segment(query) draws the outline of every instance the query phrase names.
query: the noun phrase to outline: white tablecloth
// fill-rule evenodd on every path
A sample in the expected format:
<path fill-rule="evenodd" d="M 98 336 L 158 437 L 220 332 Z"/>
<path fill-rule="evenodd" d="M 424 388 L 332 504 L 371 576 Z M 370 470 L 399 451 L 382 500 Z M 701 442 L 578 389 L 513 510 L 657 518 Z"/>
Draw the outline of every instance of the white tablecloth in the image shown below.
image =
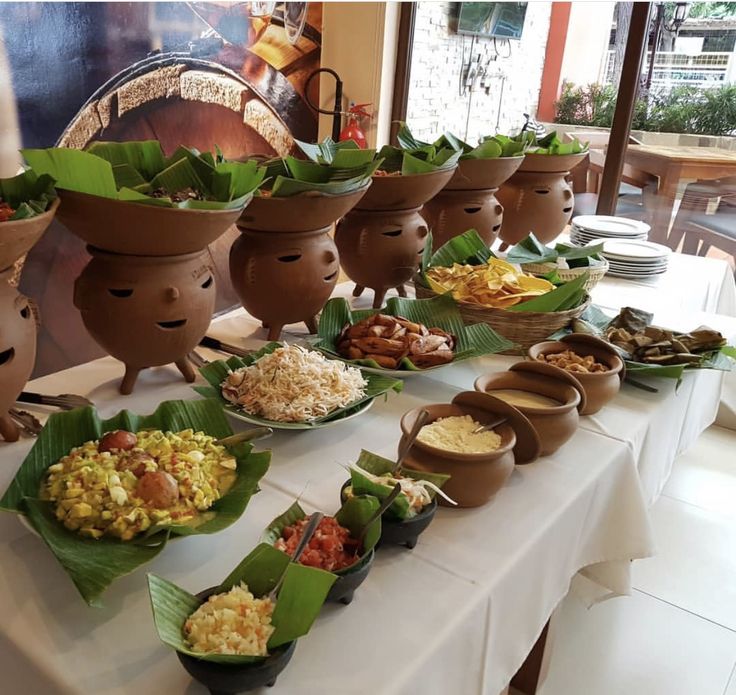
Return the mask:
<path fill-rule="evenodd" d="M 404 695 L 457 692 L 496 695 L 515 673 L 578 570 L 583 569 L 596 598 L 628 592 L 629 561 L 654 552 L 633 449 L 626 443 L 584 428 L 556 454 L 516 470 L 505 488 L 485 507 L 472 510 L 441 510 L 415 550 L 381 549 L 371 573 L 350 607 L 327 606 L 310 634 L 299 643 L 294 660 L 279 679 L 273 695 L 372 693 Z M 446 401 L 473 382 L 453 384 L 464 364 L 406 381 L 404 393 L 379 400 L 368 413 L 342 425 L 318 431 L 278 434 L 269 442 L 274 451 L 271 469 L 243 517 L 232 527 L 212 537 L 188 538 L 170 544 L 152 564 L 115 583 L 105 595 L 105 609 L 87 609 L 42 542 L 28 533 L 11 514 L 0 515 L 0 664 L 4 683 L 13 683 L 13 692 L 122 694 L 203 693 L 203 688 L 190 682 L 173 654 L 157 642 L 144 585 L 144 571 L 155 571 L 194 592 L 218 582 L 255 543 L 263 526 L 300 494 L 305 506 L 335 511 L 346 464 L 363 448 L 392 455 L 399 437 L 398 416 L 420 403 Z M 123 368 L 109 357 L 34 381 L 29 388 L 43 393 L 74 392 L 90 395 L 106 417 L 122 407 L 149 413 L 160 400 L 192 396 L 173 368 L 145 371 L 133 395 L 121 398 L 114 391 Z M 0 447 L 0 488 L 4 490 L 31 444 L 27 441 Z M 262 336 L 259 328 L 242 315 L 217 322 L 211 333 L 219 337 Z M 472 370 L 482 372 L 495 360 L 490 357 L 485 367 L 480 359 Z"/>

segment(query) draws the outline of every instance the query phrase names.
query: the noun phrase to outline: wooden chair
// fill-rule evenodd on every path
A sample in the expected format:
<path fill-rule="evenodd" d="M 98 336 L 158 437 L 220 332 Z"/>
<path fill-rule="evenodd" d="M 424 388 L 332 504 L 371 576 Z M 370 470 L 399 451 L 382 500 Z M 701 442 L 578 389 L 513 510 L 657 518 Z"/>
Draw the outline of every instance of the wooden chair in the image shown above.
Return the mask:
<path fill-rule="evenodd" d="M 736 176 L 712 181 L 701 180 L 686 186 L 682 201 L 667 241 L 668 246 L 676 250 L 682 241 L 682 252 L 692 255 L 705 256 L 711 248 L 716 248 L 736 258 Z"/>

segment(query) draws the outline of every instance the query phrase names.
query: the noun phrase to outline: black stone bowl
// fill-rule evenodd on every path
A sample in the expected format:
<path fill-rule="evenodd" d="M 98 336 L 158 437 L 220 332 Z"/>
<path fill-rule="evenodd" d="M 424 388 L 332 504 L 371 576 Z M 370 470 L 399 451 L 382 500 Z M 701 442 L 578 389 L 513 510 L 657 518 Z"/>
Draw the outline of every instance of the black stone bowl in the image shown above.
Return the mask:
<path fill-rule="evenodd" d="M 216 663 L 199 659 L 177 651 L 177 656 L 185 669 L 193 678 L 209 689 L 211 695 L 232 695 L 274 685 L 277 677 L 284 669 L 292 658 L 296 645 L 296 640 L 272 650 L 271 654 L 262 662 L 241 665 Z M 203 601 L 216 591 L 216 586 L 196 595 Z"/>
<path fill-rule="evenodd" d="M 387 509 L 382 516 L 381 521 L 382 531 L 378 546 L 385 544 L 390 545 L 404 545 L 410 549 L 415 547 L 419 536 L 429 525 L 434 517 L 438 506 L 435 498 L 420 513 L 408 520 L 401 520 L 392 515 Z M 346 498 L 345 493 L 346 488 L 352 484 L 348 479 L 341 488 L 341 500 L 343 504 Z"/>
<path fill-rule="evenodd" d="M 332 602 L 339 602 L 345 605 L 350 604 L 354 597 L 354 592 L 367 577 L 373 562 L 375 554 L 372 548 L 360 562 L 344 570 L 336 572 L 338 578 L 329 591 L 326 600 Z"/>

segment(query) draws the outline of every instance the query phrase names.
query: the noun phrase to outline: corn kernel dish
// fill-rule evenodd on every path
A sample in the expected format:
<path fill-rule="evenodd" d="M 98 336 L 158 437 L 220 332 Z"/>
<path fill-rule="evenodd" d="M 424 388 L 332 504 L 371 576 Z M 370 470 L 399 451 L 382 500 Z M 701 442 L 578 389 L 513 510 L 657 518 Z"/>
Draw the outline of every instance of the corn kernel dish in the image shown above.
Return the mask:
<path fill-rule="evenodd" d="M 177 433 L 147 430 L 135 433 L 123 431 L 108 432 L 99 441 L 89 441 L 77 447 L 50 467 L 41 485 L 41 498 L 53 502 L 55 516 L 67 528 L 86 538 L 98 539 L 105 535 L 128 541 L 152 527 L 179 524 L 195 525 L 199 519 L 234 483 L 236 476 L 236 459 L 222 446 L 215 444 L 213 437 L 188 429 Z"/>

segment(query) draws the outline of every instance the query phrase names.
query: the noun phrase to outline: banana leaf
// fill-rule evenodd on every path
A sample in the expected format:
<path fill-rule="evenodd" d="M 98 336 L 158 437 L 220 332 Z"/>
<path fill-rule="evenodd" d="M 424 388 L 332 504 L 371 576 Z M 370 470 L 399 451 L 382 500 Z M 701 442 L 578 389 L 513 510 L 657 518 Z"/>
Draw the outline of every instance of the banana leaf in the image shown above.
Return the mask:
<path fill-rule="evenodd" d="M 94 142 L 87 147 L 85 151 L 109 162 L 114 167 L 118 165 L 126 165 L 140 173 L 141 177 L 145 180 L 150 180 L 165 167 L 163 151 L 159 142 L 154 140 L 147 141 L 113 142 Z"/>
<path fill-rule="evenodd" d="M 460 264 L 481 265 L 487 262 L 489 258 L 495 258 L 495 255 L 479 235 L 475 229 L 471 229 L 458 236 L 452 238 L 437 250 L 433 252 L 433 239 L 430 232 L 425 244 L 425 250 L 423 255 L 421 269 L 423 274 L 431 266 L 449 267 L 456 263 Z"/>
<path fill-rule="evenodd" d="M 22 149 L 21 152 L 25 160 L 37 174 L 41 175 L 45 174 L 51 176 L 56 182 L 58 188 L 109 198 L 117 198 L 117 188 L 111 164 L 105 160 L 90 153 L 79 150 L 67 148 L 52 148 L 48 149 Z"/>
<path fill-rule="evenodd" d="M 360 148 L 354 140 L 348 140 L 336 142 L 328 137 L 321 143 L 307 143 L 299 140 L 295 140 L 296 143 L 308 158 L 314 162 L 322 164 L 332 164 L 337 153 L 343 150 L 356 150 Z"/>
<path fill-rule="evenodd" d="M 162 550 L 170 537 L 215 533 L 233 524 L 243 513 L 251 496 L 257 491 L 259 481 L 267 471 L 270 459 L 270 451 L 254 453 L 250 444 L 243 444 L 230 448 L 237 461 L 237 476 L 232 488 L 198 519 L 196 525 L 174 525 L 155 529 L 150 533 L 127 542 L 105 537 L 98 540 L 85 539 L 63 527 L 54 517 L 52 503 L 39 499 L 41 484 L 48 467 L 67 454 L 74 447 L 91 440 L 99 439 L 104 432 L 119 429 L 134 431 L 147 428 L 175 431 L 191 428 L 219 438 L 233 433 L 216 400 L 164 401 L 152 415 L 140 416 L 125 410 L 104 421 L 91 406 L 70 411 L 52 414 L 0 502 L 0 510 L 26 515 L 72 580 L 88 605 L 100 605 L 100 596 L 113 580 L 129 573 L 150 560 Z"/>
<path fill-rule="evenodd" d="M 561 258 L 567 261 L 592 258 L 600 259 L 599 255 L 603 248 L 603 243 L 593 246 L 579 247 L 561 243 L 556 244 L 554 248 L 544 246 L 531 231 L 528 236 L 509 250 L 506 260 L 520 265 L 528 263 L 534 263 L 539 264 L 547 262 L 554 262 Z"/>
<path fill-rule="evenodd" d="M 588 279 L 588 273 L 586 272 L 574 279 L 561 285 L 552 291 L 508 308 L 507 311 L 526 312 L 555 312 L 568 310 L 580 305 L 585 299 L 587 295 L 585 285 Z"/>
<path fill-rule="evenodd" d="M 393 486 L 378 484 L 357 471 L 350 469 L 352 493 L 359 495 L 371 495 L 382 501 L 392 492 Z M 363 470 L 377 476 L 391 474 L 395 462 L 362 449 L 356 465 Z M 410 507 L 408 498 L 404 494 L 400 494 L 389 507 L 387 512 L 399 519 L 405 520 L 417 515 L 417 511 Z M 417 471 L 401 467 L 399 471 L 401 476 L 419 480 L 426 480 L 441 488 L 450 477 L 449 475 Z M 427 489 L 432 500 L 435 496 L 435 492 L 431 489 Z"/>
<path fill-rule="evenodd" d="M 287 555 L 268 544 L 263 543 L 258 545 L 228 576 L 217 589 L 217 593 L 224 593 L 241 582 L 245 583 L 253 595 L 260 598 L 268 594 L 285 572 L 284 581 L 278 592 L 271 621 L 275 629 L 268 642 L 268 649 L 272 650 L 308 633 L 324 602 L 330 588 L 337 578 L 334 574 L 318 569 L 290 563 Z M 204 661 L 227 664 L 245 664 L 262 662 L 266 657 L 237 655 L 207 654 L 192 651 L 184 640 L 183 627 L 187 619 L 201 604 L 200 600 L 174 584 L 154 574 L 148 574 L 148 586 L 155 626 L 161 641 L 177 651 Z"/>
<path fill-rule="evenodd" d="M 555 130 L 536 141 L 536 148 L 529 149 L 529 152 L 534 154 L 557 155 L 579 154 L 588 151 L 588 143 L 581 143 L 576 137 L 570 142 L 564 143 Z"/>
<path fill-rule="evenodd" d="M 345 502 L 334 516 L 339 524 L 350 531 L 350 535 L 355 539 L 360 535 L 369 519 L 380 508 L 380 502 L 376 497 L 369 495 L 353 496 Z M 293 524 L 307 516 L 297 500 L 286 511 L 274 519 L 265 530 L 261 538 L 262 542 L 272 545 L 281 537 L 284 528 Z M 371 525 L 364 538 L 363 546 L 360 550 L 355 562 L 349 566 L 333 573 L 338 576 L 348 573 L 366 560 L 380 538 L 381 534 L 381 520 L 379 516 Z"/>
<path fill-rule="evenodd" d="M 297 430 L 310 429 L 325 423 L 343 419 L 365 408 L 368 402 L 381 395 L 387 395 L 390 391 L 401 392 L 404 383 L 399 380 L 367 372 L 362 373 L 368 383 L 365 389 L 365 396 L 357 401 L 343 408 L 338 409 L 327 415 L 308 422 L 276 422 L 250 414 L 246 414 L 249 419 L 263 426 Z M 221 392 L 221 384 L 230 372 L 253 364 L 261 357 L 272 352 L 282 345 L 277 342 L 271 342 L 253 354 L 242 358 L 234 356 L 226 360 L 219 360 L 208 363 L 199 370 L 209 386 L 205 387 L 197 386 L 193 387 L 196 392 L 207 398 L 217 398 L 221 408 L 240 416 L 245 413 L 224 398 Z"/>
<path fill-rule="evenodd" d="M 457 340 L 455 356 L 451 364 L 488 354 L 498 353 L 512 348 L 513 344 L 495 332 L 491 327 L 484 323 L 465 326 L 455 301 L 449 293 L 428 299 L 414 299 L 395 297 L 390 298 L 384 308 L 379 310 L 351 310 L 349 303 L 343 298 L 333 298 L 328 301 L 321 314 L 318 329 L 318 340 L 314 345 L 326 354 L 336 357 L 350 364 L 382 369 L 374 360 L 348 360 L 337 353 L 337 340 L 345 325 L 354 324 L 378 312 L 394 316 L 401 316 L 411 321 L 424 324 L 429 328 L 438 327 L 455 336 Z M 399 370 L 428 372 L 447 365 L 441 365 L 420 369 L 413 364 L 410 359 L 405 357 L 399 362 Z"/>
<path fill-rule="evenodd" d="M 0 200 L 9 204 L 15 211 L 8 221 L 27 219 L 43 213 L 57 196 L 54 187 L 55 180 L 47 174 L 38 176 L 31 168 L 16 176 L 0 180 Z"/>

